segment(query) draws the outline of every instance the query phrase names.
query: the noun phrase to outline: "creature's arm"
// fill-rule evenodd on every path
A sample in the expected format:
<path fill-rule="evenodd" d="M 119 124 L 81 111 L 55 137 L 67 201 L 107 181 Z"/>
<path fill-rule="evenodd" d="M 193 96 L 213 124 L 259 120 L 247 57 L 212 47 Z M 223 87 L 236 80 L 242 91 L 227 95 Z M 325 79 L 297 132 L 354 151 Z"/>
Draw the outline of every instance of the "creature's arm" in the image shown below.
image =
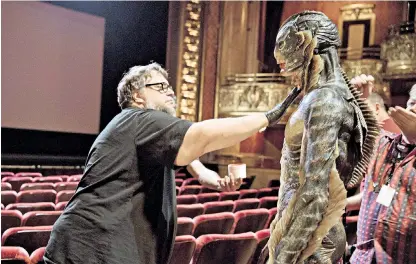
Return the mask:
<path fill-rule="evenodd" d="M 343 103 L 332 90 L 321 89 L 313 94 L 310 103 L 308 110 L 305 116 L 305 123 L 304 140 L 308 141 L 303 145 L 305 157 L 304 172 L 305 182 L 300 188 L 294 204 L 294 215 L 281 240 L 276 249 L 276 258 L 274 263 L 297 263 L 302 250 L 306 248 L 307 244 L 322 218 L 328 204 L 329 186 L 329 177 L 331 169 L 335 166 L 335 161 L 337 157 L 337 142 L 338 134 L 344 114 L 343 110 L 344 108 Z"/>

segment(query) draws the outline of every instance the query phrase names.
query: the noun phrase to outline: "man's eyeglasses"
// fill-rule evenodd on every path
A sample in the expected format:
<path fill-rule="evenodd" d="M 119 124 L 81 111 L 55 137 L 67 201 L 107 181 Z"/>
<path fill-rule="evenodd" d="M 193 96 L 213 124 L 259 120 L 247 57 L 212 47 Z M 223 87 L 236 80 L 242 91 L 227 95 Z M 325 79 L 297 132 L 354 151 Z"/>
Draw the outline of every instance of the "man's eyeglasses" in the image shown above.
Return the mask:
<path fill-rule="evenodd" d="M 151 84 L 146 84 L 145 87 L 155 90 L 162 93 L 167 93 L 169 89 L 173 90 L 173 87 L 170 85 L 166 83 L 149 83 Z"/>

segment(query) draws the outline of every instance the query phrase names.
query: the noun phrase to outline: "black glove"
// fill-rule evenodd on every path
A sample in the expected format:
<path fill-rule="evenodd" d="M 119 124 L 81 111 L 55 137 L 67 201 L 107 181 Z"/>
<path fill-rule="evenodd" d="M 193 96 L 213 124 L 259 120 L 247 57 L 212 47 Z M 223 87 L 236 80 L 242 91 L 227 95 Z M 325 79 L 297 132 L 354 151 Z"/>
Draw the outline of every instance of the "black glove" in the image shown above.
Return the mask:
<path fill-rule="evenodd" d="M 269 126 L 278 123 L 288 108 L 300 93 L 301 91 L 302 90 L 296 87 L 294 88 L 293 88 L 291 92 L 285 99 L 282 103 L 277 104 L 274 108 L 267 112 L 265 114 L 269 122 Z"/>

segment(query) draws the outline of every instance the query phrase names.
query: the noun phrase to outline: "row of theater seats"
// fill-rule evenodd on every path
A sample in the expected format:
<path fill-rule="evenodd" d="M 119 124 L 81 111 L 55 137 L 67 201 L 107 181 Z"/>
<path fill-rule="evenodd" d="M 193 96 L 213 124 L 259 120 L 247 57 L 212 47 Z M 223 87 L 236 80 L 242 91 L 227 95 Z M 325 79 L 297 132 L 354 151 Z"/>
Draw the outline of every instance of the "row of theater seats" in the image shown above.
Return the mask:
<path fill-rule="evenodd" d="M 225 192 L 217 193 L 219 192 L 211 193 L 202 193 L 196 194 L 182 193 L 177 196 L 178 203 L 193 203 L 200 202 L 200 203 L 212 201 L 219 201 L 234 200 L 250 198 L 256 198 L 271 197 L 273 196 L 278 198 L 279 188 L 263 188 L 261 189 L 250 189 L 237 191 Z"/>
<path fill-rule="evenodd" d="M 194 218 L 184 217 L 178 217 L 178 222 L 177 235 L 192 235 L 196 237 L 207 234 L 234 234 L 248 232 L 255 232 L 269 227 L 276 214 L 277 210 L 276 208 L 270 209 L 259 208 L 261 209 L 255 209 L 243 210 L 235 213 L 227 212 L 199 215 Z"/>
<path fill-rule="evenodd" d="M 57 192 L 54 190 L 30 190 L 26 191 L 21 191 L 18 193 L 14 191 L 1 191 L 1 201 L 3 205 L 7 208 L 12 204 L 21 203 L 36 203 L 51 202 L 56 204 L 60 202 L 69 201 L 74 194 L 76 190 L 65 190 Z"/>
<path fill-rule="evenodd" d="M 234 213 L 227 212 L 197 216 L 193 219 L 184 217 L 178 217 L 178 228 L 177 235 L 192 235 L 197 238 L 204 235 L 211 234 L 235 234 L 249 232 L 255 232 L 268 227 L 277 211 L 275 208 L 270 210 L 264 209 L 259 209 L 245 210 Z M 30 253 L 40 247 L 46 246 L 54 223 L 63 211 L 51 212 L 29 212 L 22 216 L 18 211 L 2 211 L 2 230 L 5 230 L 2 236 L 2 246 L 17 246 L 22 247 Z M 4 227 L 5 223 L 11 223 L 12 220 L 16 222 L 16 227 Z"/>
<path fill-rule="evenodd" d="M 236 212 L 244 210 L 255 209 L 261 209 L 259 208 L 269 209 L 276 208 L 278 197 L 264 197 L 260 199 L 254 198 L 243 199 L 234 201 L 218 201 L 201 203 L 191 204 L 177 204 L 177 209 L 178 217 L 190 217 L 192 218 L 204 214 L 209 214 L 223 212 Z"/>
<path fill-rule="evenodd" d="M 176 191 L 177 195 L 190 194 L 211 193 L 219 193 L 219 191 L 211 189 L 208 188 L 200 185 L 186 185 L 180 187 L 176 186 Z M 273 188 L 267 187 L 269 188 L 253 189 L 240 189 L 237 191 L 247 191 L 248 194 L 250 192 L 254 194 L 250 197 L 257 197 L 257 193 L 266 193 L 268 194 L 263 194 L 263 196 L 278 195 L 278 193 L 279 187 L 271 187 Z"/>
<path fill-rule="evenodd" d="M 251 232 L 236 234 L 217 234 L 203 235 L 197 238 L 190 235 L 184 235 L 176 237 L 172 256 L 168 264 L 218 264 L 222 263 L 255 264 L 270 235 L 268 228 L 255 233 Z M 10 263 L 35 264 L 42 263 L 43 256 L 45 251 L 45 247 L 40 247 L 29 254 L 24 248 L 20 247 L 3 246 L 1 250 L 1 255 L 2 263 Z"/>
<path fill-rule="evenodd" d="M 80 175 L 76 175 L 78 176 L 56 176 L 34 177 L 14 177 L 16 176 L 2 178 L 2 183 L 9 183 L 10 185 L 11 190 L 17 191 L 21 191 L 21 186 L 25 184 L 28 185 L 34 183 L 60 183 L 75 182 L 79 182 L 82 176 Z M 8 185 L 4 185 L 6 189 Z"/>

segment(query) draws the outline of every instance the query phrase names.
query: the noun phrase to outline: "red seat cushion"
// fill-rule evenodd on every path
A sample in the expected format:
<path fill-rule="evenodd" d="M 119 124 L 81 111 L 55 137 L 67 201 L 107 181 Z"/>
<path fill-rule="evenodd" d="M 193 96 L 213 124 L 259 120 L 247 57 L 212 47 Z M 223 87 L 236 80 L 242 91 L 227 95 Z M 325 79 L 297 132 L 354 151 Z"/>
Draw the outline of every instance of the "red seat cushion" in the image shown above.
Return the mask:
<path fill-rule="evenodd" d="M 56 192 L 59 192 L 65 190 L 76 190 L 78 185 L 78 182 L 64 182 L 62 183 L 55 183 L 55 188 Z"/>
<path fill-rule="evenodd" d="M 12 190 L 12 185 L 9 183 L 5 182 L 1 182 L 1 191 L 8 191 Z"/>
<path fill-rule="evenodd" d="M 63 211 L 65 208 L 68 202 L 69 201 L 64 201 L 66 202 L 60 202 L 55 205 L 55 210 L 58 211 Z"/>
<path fill-rule="evenodd" d="M 41 203 L 20 203 L 8 204 L 10 205 L 6 206 L 6 210 L 19 210 L 22 214 L 26 213 L 30 211 L 54 211 L 55 209 L 55 204 L 50 202 L 45 202 Z"/>
<path fill-rule="evenodd" d="M 33 179 L 30 177 L 6 177 L 2 179 L 2 182 L 7 182 L 11 184 L 12 186 L 12 190 L 18 192 L 20 191 L 20 187 L 25 183 L 29 183 L 33 182 Z"/>
<path fill-rule="evenodd" d="M 28 203 L 47 202 L 55 202 L 56 195 L 57 195 L 55 190 L 29 190 L 27 191 L 22 191 L 18 193 L 17 199 L 17 203 Z"/>
<path fill-rule="evenodd" d="M 62 211 L 32 211 L 24 214 L 22 220 L 22 226 L 44 226 L 53 225 L 62 213 Z"/>
<path fill-rule="evenodd" d="M 67 182 L 79 182 L 81 179 L 83 175 L 74 175 L 70 176 L 67 180 Z"/>
<path fill-rule="evenodd" d="M 66 191 L 61 191 L 57 193 L 55 203 L 57 203 L 65 201 L 69 201 L 75 193 L 75 191 L 73 190 L 64 190 Z"/>
<path fill-rule="evenodd" d="M 178 236 L 187 235 L 192 235 L 192 232 L 194 227 L 194 223 L 192 218 L 186 217 L 178 217 L 177 227 L 177 231 L 176 235 Z"/>
<path fill-rule="evenodd" d="M 17 192 L 15 191 L 1 191 L 1 203 L 5 205 L 7 208 L 7 205 L 11 204 L 16 202 L 17 198 Z"/>
<path fill-rule="evenodd" d="M 269 217 L 269 213 L 267 209 L 262 208 L 258 209 L 244 210 L 234 213 L 235 221 L 233 226 L 232 233 L 236 233 L 255 232 L 264 229 L 266 224 Z"/>
<path fill-rule="evenodd" d="M 54 190 L 55 187 L 53 183 L 43 183 L 36 182 L 38 183 L 27 183 L 23 184 L 20 188 L 20 191 L 37 190 Z"/>
<path fill-rule="evenodd" d="M 193 233 L 194 237 L 198 237 L 205 234 L 226 234 L 230 233 L 232 227 L 234 222 L 234 217 L 233 213 L 227 212 L 222 213 L 201 215 L 194 218 L 194 229 Z"/>
<path fill-rule="evenodd" d="M 197 196 L 195 195 L 180 195 L 178 196 L 177 197 L 177 204 L 193 204 L 197 202 Z"/>
<path fill-rule="evenodd" d="M 233 203 L 235 203 L 234 210 L 232 211 L 237 212 L 243 210 L 255 209 L 259 207 L 260 201 L 259 199 L 255 198 L 248 198 L 246 199 L 237 200 Z"/>
<path fill-rule="evenodd" d="M 52 226 L 39 226 L 35 227 L 17 227 L 6 230 L 2 237 L 2 246 L 17 246 L 25 248 L 30 254 L 35 250 L 41 247 L 45 247 L 48 242 L 52 228 Z"/>
<path fill-rule="evenodd" d="M 200 236 L 197 240 L 197 244 L 192 262 L 192 264 L 209 264 L 232 263 L 245 264 L 249 262 L 253 255 L 257 245 L 257 241 L 254 232 L 248 232 L 250 233 L 236 234 L 228 234 L 224 235 L 218 234 L 213 234 Z"/>
<path fill-rule="evenodd" d="M 1 249 L 1 263 L 12 263 L 16 264 L 20 263 L 25 264 L 29 264 L 30 262 L 29 254 L 28 253 L 25 249 L 21 247 L 7 246 L 2 246 Z"/>
<path fill-rule="evenodd" d="M 218 200 L 222 201 L 231 200 L 235 201 L 233 200 L 238 200 L 240 195 L 240 192 L 238 191 L 233 191 L 231 192 L 221 192 L 220 195 L 220 199 Z"/>
<path fill-rule="evenodd" d="M 2 210 L 1 213 L 1 231 L 2 235 L 7 229 L 14 227 L 18 227 L 21 226 L 22 221 L 22 217 L 23 217 L 21 212 L 17 210 Z"/>
<path fill-rule="evenodd" d="M 239 199 L 252 198 L 256 198 L 258 191 L 254 189 L 248 189 L 244 190 L 241 190 L 240 193 Z"/>
<path fill-rule="evenodd" d="M 218 193 L 201 193 L 197 195 L 198 203 L 203 203 L 207 202 L 218 201 L 220 196 L 220 194 Z"/>
<path fill-rule="evenodd" d="M 207 202 L 203 204 L 204 208 L 204 214 L 208 214 L 224 212 L 232 212 L 234 207 L 234 201 L 218 201 L 214 202 Z"/>
<path fill-rule="evenodd" d="M 37 249 L 30 255 L 30 258 L 31 264 L 43 263 L 43 255 L 44 257 L 46 247 L 42 247 Z"/>
<path fill-rule="evenodd" d="M 202 215 L 204 211 L 204 208 L 202 204 L 178 204 L 177 207 L 177 213 L 178 217 L 186 217 L 193 218 L 199 215 Z"/>
<path fill-rule="evenodd" d="M 187 186 L 182 186 L 180 191 L 179 194 L 181 195 L 198 194 L 199 194 L 202 188 L 200 185 L 185 185 Z"/>
<path fill-rule="evenodd" d="M 269 209 L 277 207 L 277 205 L 278 197 L 274 196 L 272 197 L 264 197 L 260 199 L 260 208 L 264 208 Z"/>
<path fill-rule="evenodd" d="M 196 240 L 193 236 L 187 235 L 181 235 L 183 236 L 178 236 L 175 238 L 175 242 L 174 246 L 173 253 L 170 259 L 169 264 L 186 264 L 190 263 L 191 260 L 195 249 L 196 244 Z"/>
<path fill-rule="evenodd" d="M 50 183 L 63 182 L 62 178 L 58 176 L 46 176 L 44 177 L 37 177 L 32 180 L 35 182 L 48 182 Z"/>

